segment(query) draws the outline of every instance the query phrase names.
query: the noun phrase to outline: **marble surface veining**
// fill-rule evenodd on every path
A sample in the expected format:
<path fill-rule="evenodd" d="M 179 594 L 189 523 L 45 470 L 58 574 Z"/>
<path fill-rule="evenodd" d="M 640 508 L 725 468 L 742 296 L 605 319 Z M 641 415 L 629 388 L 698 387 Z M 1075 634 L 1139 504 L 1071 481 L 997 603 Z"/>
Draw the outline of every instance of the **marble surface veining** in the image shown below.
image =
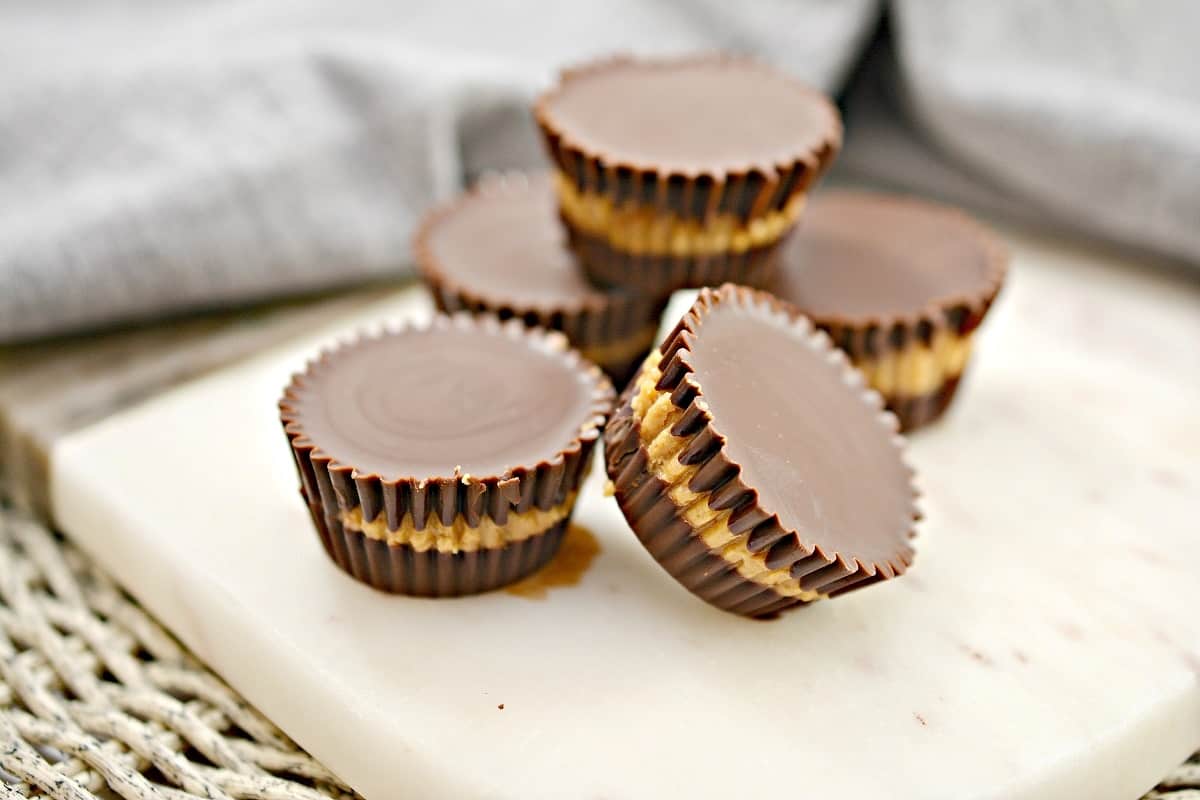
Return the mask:
<path fill-rule="evenodd" d="M 925 496 L 917 563 L 907 577 L 766 622 L 742 620 L 707 607 L 667 578 L 640 547 L 594 473 L 576 515 L 601 548 L 579 581 L 526 597 L 502 592 L 449 602 L 387 597 L 356 584 L 326 561 L 297 495 L 296 478 L 274 411 L 281 385 L 316 345 L 343 331 L 383 319 L 429 313 L 424 297 L 405 293 L 241 365 L 202 379 L 58 441 L 51 454 L 53 510 L 63 526 L 190 646 L 305 747 L 373 800 L 396 797 L 585 798 L 808 796 L 1037 800 L 1135 798 L 1200 744 L 1200 424 L 1200 285 L 1086 251 L 1014 236 L 1016 260 L 1009 285 L 981 333 L 974 362 L 956 406 L 941 425 L 913 437 L 911 452 Z"/>

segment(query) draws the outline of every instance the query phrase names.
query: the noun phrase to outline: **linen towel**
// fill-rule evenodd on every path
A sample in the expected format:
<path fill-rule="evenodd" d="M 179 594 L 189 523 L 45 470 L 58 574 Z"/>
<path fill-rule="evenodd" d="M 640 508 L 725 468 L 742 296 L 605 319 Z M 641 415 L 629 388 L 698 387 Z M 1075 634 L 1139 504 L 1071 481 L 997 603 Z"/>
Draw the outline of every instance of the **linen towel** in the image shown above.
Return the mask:
<path fill-rule="evenodd" d="M 544 163 L 527 104 L 562 65 L 618 49 L 642 53 L 724 49 L 752 53 L 836 94 L 867 51 L 881 14 L 888 13 L 895 57 L 882 59 L 881 100 L 849 98 L 847 168 L 870 179 L 935 193 L 959 186 L 1068 226 L 1195 261 L 1200 260 L 1200 76 L 1189 33 L 1200 29 L 1200 6 L 1181 0 L 1156 3 L 910 0 L 790 0 L 735 4 L 712 0 L 627 0 L 585 5 L 516 0 L 430 3 L 394 0 L 210 2 L 98 2 L 10 4 L 0 9 L 0 343 L 402 275 L 409 270 L 408 236 L 421 211 L 487 169 L 535 167 Z M 921 151 L 936 169 L 904 154 Z"/>

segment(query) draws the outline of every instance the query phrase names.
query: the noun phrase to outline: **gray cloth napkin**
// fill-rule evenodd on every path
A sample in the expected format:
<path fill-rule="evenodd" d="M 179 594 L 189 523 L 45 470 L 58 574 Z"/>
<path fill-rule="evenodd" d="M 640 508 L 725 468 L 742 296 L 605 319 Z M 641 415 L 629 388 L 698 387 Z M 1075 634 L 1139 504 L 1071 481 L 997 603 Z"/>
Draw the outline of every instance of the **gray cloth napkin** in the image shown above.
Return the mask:
<path fill-rule="evenodd" d="M 865 51 L 883 8 L 874 0 L 773 0 L 739 5 L 716 0 L 629 0 L 583 5 L 518 0 L 436 3 L 389 0 L 211 2 L 14 3 L 0 8 L 0 343 L 397 275 L 409 269 L 408 238 L 419 212 L 487 168 L 533 167 L 543 162 L 527 103 L 561 65 L 610 51 L 659 52 L 723 49 L 751 52 L 836 93 Z M 896 55 L 875 87 L 887 102 L 850 102 L 848 170 L 923 191 L 943 191 L 947 182 L 1049 215 L 1061 224 L 1200 261 L 1200 108 L 1198 67 L 1188 35 L 1200 28 L 1200 7 L 1185 0 L 1051 4 L 898 0 L 890 9 Z M 907 155 L 922 151 L 938 168 L 926 170 Z"/>
<path fill-rule="evenodd" d="M 1117 0 L 1007 0 L 1001 3 L 946 0 L 892 0 L 890 41 L 875 51 L 846 101 L 847 146 L 839 167 L 853 175 L 1046 226 L 1070 230 L 1175 257 L 1200 267 L 1200 56 L 1192 34 L 1200 29 L 1200 5 L 1186 0 L 1144 3 Z"/>

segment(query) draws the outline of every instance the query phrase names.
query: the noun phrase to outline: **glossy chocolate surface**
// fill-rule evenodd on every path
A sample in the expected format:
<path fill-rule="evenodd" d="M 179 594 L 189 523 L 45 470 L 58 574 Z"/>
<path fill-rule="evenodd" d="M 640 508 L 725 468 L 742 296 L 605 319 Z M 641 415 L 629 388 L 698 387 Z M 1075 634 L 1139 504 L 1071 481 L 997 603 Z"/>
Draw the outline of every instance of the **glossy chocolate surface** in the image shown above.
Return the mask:
<path fill-rule="evenodd" d="M 997 255 L 990 233 L 959 211 L 914 199 L 862 191 L 836 190 L 818 194 L 811 199 L 800 226 L 781 250 L 773 293 L 821 321 L 831 317 L 857 321 L 886 321 L 974 301 L 992 291 Z"/>
<path fill-rule="evenodd" d="M 693 57 L 655 60 L 618 59 L 567 73 L 561 88 L 544 99 L 541 109 L 546 123 L 559 130 L 578 147 L 601 155 L 608 162 L 680 173 L 742 171 L 752 167 L 786 166 L 799 156 L 821 150 L 826 142 L 841 135 L 837 111 L 823 95 L 788 75 L 749 60 L 726 57 Z"/>
<path fill-rule="evenodd" d="M 455 324 L 425 329 L 411 329 L 361 341 L 336 351 L 318 364 L 294 396 L 295 416 L 306 436 L 323 452 L 363 474 L 373 473 L 385 479 L 451 476 L 458 472 L 478 478 L 503 474 L 511 468 L 534 465 L 549 460 L 579 436 L 581 425 L 593 415 L 598 395 L 598 379 L 549 345 L 554 339 L 524 336 L 511 326 L 486 328 L 455 318 Z"/>
<path fill-rule="evenodd" d="M 572 305 L 583 301 L 600 305 L 608 301 L 607 294 L 593 288 L 583 276 L 569 249 L 559 216 L 553 188 L 547 176 L 542 175 L 514 181 L 514 185 L 482 189 L 468 194 L 432 222 L 423 242 L 439 276 L 491 301 L 530 306 Z"/>
<path fill-rule="evenodd" d="M 887 428 L 878 419 L 879 411 L 865 401 L 861 389 L 848 385 L 843 367 L 830 362 L 828 351 L 813 346 L 810 333 L 781 314 L 768 312 L 761 306 L 722 301 L 702 315 L 690 352 L 693 376 L 710 411 L 712 429 L 724 439 L 722 457 L 741 468 L 740 481 L 755 492 L 762 510 L 777 515 L 782 528 L 794 531 L 805 544 L 867 562 L 892 560 L 903 547 L 912 522 L 913 502 L 910 475 Z"/>

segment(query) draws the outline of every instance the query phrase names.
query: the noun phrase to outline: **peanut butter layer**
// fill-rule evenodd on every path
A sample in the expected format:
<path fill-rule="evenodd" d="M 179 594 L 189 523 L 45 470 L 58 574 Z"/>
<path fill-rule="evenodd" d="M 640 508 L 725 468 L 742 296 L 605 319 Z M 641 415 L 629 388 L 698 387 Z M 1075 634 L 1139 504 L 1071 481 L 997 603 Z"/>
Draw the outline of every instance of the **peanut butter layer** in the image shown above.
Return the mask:
<path fill-rule="evenodd" d="M 727 284 L 716 290 L 706 288 L 645 363 L 605 433 L 605 465 L 618 503 L 640 541 L 667 572 L 700 598 L 723 610 L 754 616 L 767 615 L 796 604 L 838 595 L 902 575 L 913 562 L 911 540 L 918 515 L 912 469 L 905 462 L 896 417 L 883 411 L 883 400 L 812 322 L 764 292 Z"/>
<path fill-rule="evenodd" d="M 972 334 L 959 335 L 946 328 L 935 333 L 929 345 L 919 341 L 910 342 L 899 350 L 888 352 L 875 358 L 851 358 L 854 363 L 865 375 L 869 384 L 887 398 L 895 396 L 920 396 L 935 392 L 948 380 L 958 378 L 964 370 L 971 351 Z"/>
<path fill-rule="evenodd" d="M 390 529 L 383 514 L 364 521 L 361 506 L 340 512 L 340 523 L 348 530 L 358 531 L 369 538 L 395 545 L 408 546 L 419 552 L 434 550 L 444 553 L 470 552 L 482 549 L 501 548 L 511 543 L 519 542 L 543 533 L 571 515 L 577 492 L 571 492 L 563 502 L 548 509 L 533 508 L 523 512 L 509 514 L 506 523 L 500 524 L 488 517 L 482 518 L 477 526 L 469 526 L 465 518 L 459 514 L 449 526 L 435 518 L 429 521 L 422 530 L 417 530 L 411 516 L 406 516 L 398 529 Z"/>
<path fill-rule="evenodd" d="M 972 337 L 1003 284 L 1008 258 L 1003 244 L 987 228 L 956 209 L 908 197 L 864 191 L 834 190 L 813 197 L 802 229 L 781 248 L 771 291 L 827 330 L 866 377 L 870 385 L 884 396 L 907 432 L 934 420 L 945 408 L 964 369 L 971 352 Z"/>
<path fill-rule="evenodd" d="M 741 253 L 777 242 L 796 224 L 804 208 L 805 196 L 799 193 L 790 198 L 782 210 L 768 212 L 745 222 L 733 213 L 714 214 L 703 222 L 646 206 L 631 204 L 616 204 L 610 195 L 580 191 L 570 179 L 558 171 L 555 181 L 563 217 L 578 230 L 604 240 L 615 249 L 638 255 L 698 256 L 729 253 Z"/>
<path fill-rule="evenodd" d="M 736 467 L 740 484 L 756 498 L 756 502 L 779 520 L 779 529 L 809 548 L 861 562 L 863 572 L 870 574 L 874 565 L 886 571 L 903 569 L 913 510 L 912 474 L 901 456 L 901 444 L 894 439 L 894 421 L 879 411 L 879 397 L 863 388 L 861 375 L 849 370 L 842 352 L 835 350 L 828 337 L 766 295 L 732 286 L 699 297 L 693 332 L 674 338 L 686 351 L 675 360 L 689 384 L 697 387 L 698 396 L 690 405 L 701 403 L 712 430 L 721 439 L 720 458 L 732 468 Z M 664 389 L 675 380 L 664 364 Z"/>
<path fill-rule="evenodd" d="M 697 493 L 688 488 L 700 468 L 695 465 L 685 465 L 678 459 L 687 441 L 671 434 L 671 430 L 681 419 L 683 412 L 671 402 L 670 395 L 656 389 L 661 373 L 657 365 L 661 355 L 656 352 L 651 354 L 642 369 L 632 403 L 634 419 L 639 423 L 641 440 L 648 453 L 648 471 L 669 486 L 669 497 L 700 538 L 711 551 L 735 567 L 739 575 L 748 580 L 769 587 L 782 596 L 807 602 L 822 599 L 824 595 L 801 588 L 799 580 L 792 578 L 787 568 L 772 569 L 766 564 L 766 552 L 754 553 L 747 546 L 749 532 L 736 535 L 729 528 L 730 510 L 715 511 L 710 507 L 711 492 Z"/>
<path fill-rule="evenodd" d="M 503 526 L 511 515 L 555 508 L 577 489 L 612 403 L 613 388 L 597 367 L 584 361 L 561 334 L 525 327 L 521 321 L 464 315 L 436 316 L 427 325 L 402 328 L 368 336 L 323 353 L 292 379 L 279 403 L 281 420 L 295 459 L 304 495 L 330 520 L 357 506 L 366 522 L 385 515 L 389 528 L 399 530 L 407 517 L 418 531 L 435 522 L 450 528 L 461 515 L 467 527 L 478 527 L 486 517 Z"/>

